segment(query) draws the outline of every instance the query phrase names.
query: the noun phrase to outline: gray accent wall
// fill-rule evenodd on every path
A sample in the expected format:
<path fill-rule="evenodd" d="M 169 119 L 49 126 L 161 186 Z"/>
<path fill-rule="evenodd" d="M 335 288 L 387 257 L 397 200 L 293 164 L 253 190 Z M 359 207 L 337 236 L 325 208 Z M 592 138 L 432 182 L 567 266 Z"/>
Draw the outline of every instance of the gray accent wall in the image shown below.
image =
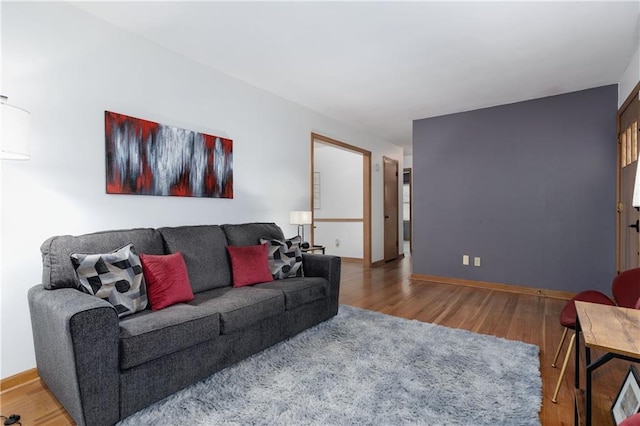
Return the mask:
<path fill-rule="evenodd" d="M 610 285 L 615 273 L 615 224 L 617 84 L 566 94 L 450 115 L 413 121 L 414 231 L 413 273 L 574 292 L 595 288 L 610 295 Z M 462 266 L 463 253 L 471 256 L 471 266 Z M 473 267 L 475 256 L 481 257 L 481 267 Z"/>

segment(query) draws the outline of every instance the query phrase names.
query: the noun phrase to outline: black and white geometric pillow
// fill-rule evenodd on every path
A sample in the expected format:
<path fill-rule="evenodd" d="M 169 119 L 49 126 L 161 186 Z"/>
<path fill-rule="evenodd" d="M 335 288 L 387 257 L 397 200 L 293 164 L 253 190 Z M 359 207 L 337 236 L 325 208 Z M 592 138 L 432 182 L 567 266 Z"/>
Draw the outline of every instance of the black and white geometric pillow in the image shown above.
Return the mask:
<path fill-rule="evenodd" d="M 278 280 L 290 277 L 303 276 L 302 259 L 302 252 L 300 248 L 301 239 L 300 235 L 283 241 L 275 239 L 270 239 L 260 238 L 261 244 L 268 243 L 268 257 L 270 270 L 274 279 Z"/>
<path fill-rule="evenodd" d="M 119 318 L 145 309 L 147 305 L 147 297 L 146 286 L 143 275 L 143 271 L 140 259 L 131 243 L 125 246 L 110 253 L 102 254 L 87 254 L 75 253 L 71 254 L 71 260 L 83 290 L 90 294 L 108 301 L 116 308 Z"/>

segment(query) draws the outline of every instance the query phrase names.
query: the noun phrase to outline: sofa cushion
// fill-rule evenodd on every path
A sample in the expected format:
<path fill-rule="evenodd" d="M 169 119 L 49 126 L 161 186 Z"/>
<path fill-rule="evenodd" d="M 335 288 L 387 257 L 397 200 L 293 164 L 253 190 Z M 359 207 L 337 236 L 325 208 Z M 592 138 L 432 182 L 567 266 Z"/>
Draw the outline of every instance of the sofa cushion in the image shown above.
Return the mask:
<path fill-rule="evenodd" d="M 195 294 L 194 300 L 188 303 L 208 311 L 220 314 L 220 334 L 230 334 L 248 327 L 265 319 L 284 313 L 285 309 L 285 300 L 283 291 L 270 289 L 257 289 L 253 287 L 243 287 L 239 288 L 225 287 Z"/>
<path fill-rule="evenodd" d="M 264 244 L 268 244 L 269 266 L 272 276 L 276 280 L 303 275 L 302 258 L 302 252 L 300 247 L 301 239 L 300 235 L 286 240 L 270 239 L 261 238 L 260 242 Z"/>
<path fill-rule="evenodd" d="M 68 235 L 51 237 L 42 244 L 41 249 L 43 264 L 43 271 L 42 284 L 46 289 L 65 288 L 63 287 L 79 288 L 80 284 L 75 273 L 70 257 L 71 253 L 105 253 L 132 242 L 138 253 L 163 254 L 164 250 L 162 236 L 155 229 L 131 229 L 129 230 L 115 230 L 75 236 Z"/>
<path fill-rule="evenodd" d="M 141 254 L 141 259 L 145 277 L 147 279 L 149 300 L 152 310 L 156 311 L 178 303 L 191 301 L 194 297 L 189 281 L 189 278 L 184 260 L 180 252 L 167 255 L 149 255 Z"/>
<path fill-rule="evenodd" d="M 70 258 L 82 287 L 87 293 L 106 300 L 115 307 L 119 317 L 126 316 L 145 309 L 147 305 L 147 294 L 141 261 L 132 244 L 128 244 L 109 253 L 95 254 L 73 253 Z"/>
<path fill-rule="evenodd" d="M 231 262 L 232 267 L 233 287 L 240 287 L 265 282 L 274 281 L 269 268 L 268 255 L 268 248 L 266 244 L 260 245 L 244 246 L 228 246 L 227 248 Z"/>
<path fill-rule="evenodd" d="M 187 304 L 176 304 L 160 311 L 152 311 L 148 310 L 123 318 L 120 322 L 120 369 L 126 369 L 214 338 L 220 334 L 220 326 L 219 315 L 209 310 L 203 310 Z"/>
<path fill-rule="evenodd" d="M 278 280 L 271 283 L 259 284 L 253 288 L 264 289 L 278 290 L 283 292 L 285 297 L 285 307 L 287 311 L 291 310 L 308 303 L 327 298 L 329 294 L 329 283 L 325 278 L 315 277 L 297 277 Z"/>
<path fill-rule="evenodd" d="M 192 289 L 194 293 L 220 287 L 232 285 L 231 272 L 226 250 L 227 242 L 225 234 L 220 226 L 214 225 L 198 226 L 166 227 L 158 230 L 164 238 L 166 253 L 174 253 L 180 251 L 184 258 L 187 268 Z"/>
<path fill-rule="evenodd" d="M 249 223 L 245 224 L 233 224 L 221 225 L 226 235 L 228 245 L 237 246 L 255 245 L 260 243 L 260 238 L 284 240 L 284 235 L 279 227 L 274 223 Z"/>

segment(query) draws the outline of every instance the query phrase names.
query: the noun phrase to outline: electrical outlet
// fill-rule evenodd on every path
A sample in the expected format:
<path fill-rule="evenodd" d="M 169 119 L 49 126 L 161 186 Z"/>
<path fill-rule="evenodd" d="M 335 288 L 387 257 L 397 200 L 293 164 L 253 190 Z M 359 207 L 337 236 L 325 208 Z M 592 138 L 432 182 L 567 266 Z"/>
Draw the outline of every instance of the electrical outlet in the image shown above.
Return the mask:
<path fill-rule="evenodd" d="M 469 255 L 463 255 L 462 260 L 462 264 L 466 266 L 470 265 L 469 264 L 470 258 L 469 260 Z"/>
<path fill-rule="evenodd" d="M 474 266 L 476 267 L 480 267 L 481 265 L 481 258 L 479 257 L 474 257 Z"/>
<path fill-rule="evenodd" d="M 339 239 L 335 239 L 335 247 L 340 247 L 340 241 Z"/>

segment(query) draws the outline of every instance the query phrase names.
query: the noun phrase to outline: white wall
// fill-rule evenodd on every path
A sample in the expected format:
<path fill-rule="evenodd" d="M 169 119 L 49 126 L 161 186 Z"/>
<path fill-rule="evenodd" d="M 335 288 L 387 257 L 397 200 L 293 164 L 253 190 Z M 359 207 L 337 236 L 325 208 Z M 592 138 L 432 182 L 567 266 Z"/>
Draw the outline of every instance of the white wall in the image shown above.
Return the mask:
<path fill-rule="evenodd" d="M 320 208 L 314 210 L 314 218 L 319 219 L 323 218 L 340 219 L 363 219 L 363 213 L 363 158 L 362 154 L 356 153 L 321 143 L 314 143 L 314 172 L 320 172 Z M 326 246 L 326 253 L 346 257 L 363 259 L 363 222 L 315 222 L 314 244 Z"/>
<path fill-rule="evenodd" d="M 640 41 L 639 46 L 636 50 L 631 60 L 620 81 L 618 89 L 619 90 L 618 103 L 618 108 L 622 105 L 635 86 L 640 80 Z"/>
<path fill-rule="evenodd" d="M 320 208 L 314 210 L 314 217 L 319 218 L 363 218 L 363 181 L 362 177 L 363 163 L 363 155 L 316 142 L 314 152 L 314 172 L 320 172 L 321 188 L 321 201 Z"/>
<path fill-rule="evenodd" d="M 620 80 L 618 90 L 618 107 L 621 106 L 632 91 L 635 86 L 640 80 L 640 32 L 636 50 Z M 639 16 L 637 25 L 640 29 L 640 18 Z"/>
<path fill-rule="evenodd" d="M 373 151 L 374 161 L 385 155 L 402 161 L 402 150 L 363 131 L 343 124 L 217 72 L 101 21 L 67 3 L 3 2 L 2 7 L 2 71 L 0 92 L 7 95 L 13 103 L 29 110 L 32 115 L 32 159 L 27 162 L 3 162 L 0 169 L 2 214 L 0 225 L 2 254 L 1 263 L 1 348 L 0 379 L 35 367 L 30 322 L 26 297 L 27 289 L 41 281 L 40 244 L 51 235 L 74 234 L 117 228 L 271 221 L 281 224 L 285 234 L 295 234 L 296 227 L 288 224 L 289 210 L 306 210 L 309 205 L 309 138 L 312 131 Z M 167 124 L 231 138 L 234 142 L 234 200 L 196 198 L 105 195 L 104 110 L 117 112 Z M 383 259 L 382 176 L 374 171 L 372 175 L 373 261 Z"/>
<path fill-rule="evenodd" d="M 412 168 L 413 166 L 413 156 L 411 155 L 406 155 L 403 157 L 404 167 L 405 168 Z"/>
<path fill-rule="evenodd" d="M 326 247 L 325 253 L 328 254 L 357 259 L 363 259 L 363 222 L 316 222 L 315 236 L 314 243 Z"/>

